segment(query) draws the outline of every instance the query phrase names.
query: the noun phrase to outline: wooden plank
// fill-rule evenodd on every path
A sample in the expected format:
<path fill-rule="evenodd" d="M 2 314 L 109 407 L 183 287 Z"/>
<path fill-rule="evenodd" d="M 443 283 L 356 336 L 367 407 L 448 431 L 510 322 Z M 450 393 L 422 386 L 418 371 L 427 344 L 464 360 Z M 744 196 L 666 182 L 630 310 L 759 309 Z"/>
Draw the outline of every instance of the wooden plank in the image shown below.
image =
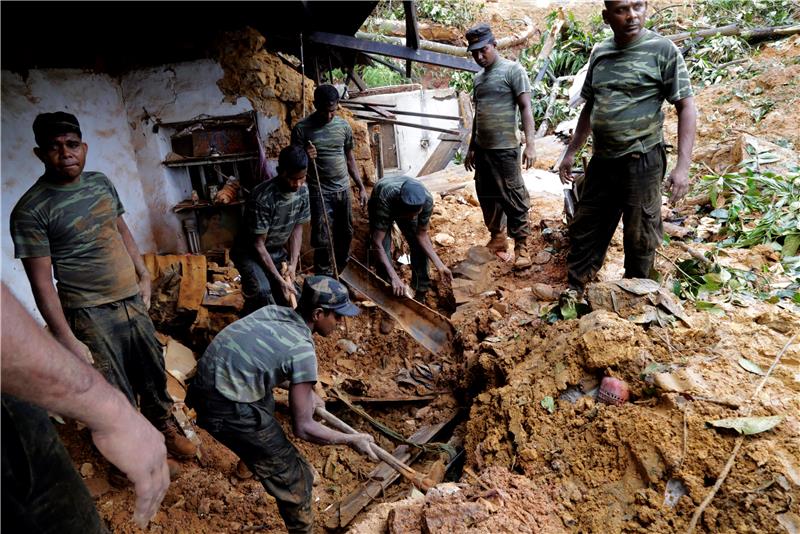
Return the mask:
<path fill-rule="evenodd" d="M 190 310 L 197 311 L 200 307 L 206 291 L 207 273 L 207 264 L 205 255 L 184 255 L 182 258 L 182 271 L 178 302 L 176 307 L 180 310 Z"/>
<path fill-rule="evenodd" d="M 430 131 L 434 131 L 454 135 L 459 135 L 458 130 L 447 129 L 407 122 L 384 118 L 379 116 L 372 116 L 354 113 L 355 118 L 362 120 L 387 123 L 396 125 L 397 126 L 403 126 L 416 128 Z"/>
<path fill-rule="evenodd" d="M 461 139 L 453 141 L 442 140 L 420 170 L 417 176 L 425 176 L 444 169 L 453 158 L 461 145 Z"/>
<path fill-rule="evenodd" d="M 325 524 L 327 528 L 332 529 L 346 527 L 356 516 L 365 507 L 374 499 L 382 494 L 387 487 L 401 477 L 393 468 L 384 463 L 380 463 L 369 473 L 368 478 L 362 485 L 342 499 L 340 503 L 331 505 L 325 512 L 326 517 Z M 422 427 L 408 439 L 418 444 L 425 444 L 432 440 L 452 421 L 456 414 L 454 411 L 443 423 Z M 400 445 L 393 452 L 393 456 L 404 463 L 411 464 L 423 452 L 418 449 L 412 448 L 407 445 Z"/>
<path fill-rule="evenodd" d="M 345 35 L 323 32 L 314 32 L 308 37 L 311 41 L 319 44 L 355 50 L 408 60 L 476 73 L 482 69 L 475 62 L 469 59 L 420 49 L 416 50 L 403 46 L 368 40 Z"/>

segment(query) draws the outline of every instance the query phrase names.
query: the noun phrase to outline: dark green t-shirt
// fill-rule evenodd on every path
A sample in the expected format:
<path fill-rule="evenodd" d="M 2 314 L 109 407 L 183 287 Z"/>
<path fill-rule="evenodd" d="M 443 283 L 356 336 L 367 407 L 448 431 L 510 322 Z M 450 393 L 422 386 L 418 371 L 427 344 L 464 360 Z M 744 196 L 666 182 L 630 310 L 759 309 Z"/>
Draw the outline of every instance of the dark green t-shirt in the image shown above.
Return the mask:
<path fill-rule="evenodd" d="M 353 133 L 348 123 L 340 117 L 336 116 L 329 123 L 320 126 L 316 121 L 313 114 L 297 124 L 292 131 L 292 142 L 305 148 L 309 140 L 313 143 L 317 150 L 316 164 L 319 171 L 319 177 L 322 193 L 337 192 L 348 189 L 350 185 L 350 181 L 345 152 L 353 149 Z M 312 191 L 317 191 L 317 186 L 313 164 L 309 161 L 308 178 L 307 184 Z"/>
<path fill-rule="evenodd" d="M 317 381 L 317 360 L 311 332 L 300 315 L 290 308 L 275 305 L 262 307 L 249 315 L 229 325 L 218 333 L 198 362 L 196 384 L 202 390 L 215 390 L 231 401 L 246 403 L 254 402 L 267 397 L 271 400 L 273 387 L 287 380 L 292 384 Z"/>
<path fill-rule="evenodd" d="M 400 190 L 405 182 L 415 179 L 407 176 L 393 176 L 380 179 L 374 187 L 371 194 L 368 205 L 369 223 L 371 230 L 389 231 L 399 212 L 398 208 L 401 204 L 399 199 L 400 195 Z M 418 228 L 426 228 L 429 224 L 433 206 L 433 197 L 426 189 L 426 201 L 422 210 L 412 222 Z"/>
<path fill-rule="evenodd" d="M 58 185 L 41 178 L 22 196 L 12 211 L 10 227 L 16 258 L 51 257 L 59 297 L 63 308 L 78 308 L 98 306 L 133 296 L 139 291 L 135 268 L 117 227 L 117 218 L 125 212 L 113 184 L 104 174 L 97 172 L 84 172 L 74 184 Z"/>
<path fill-rule="evenodd" d="M 593 101 L 591 120 L 594 154 L 603 157 L 613 158 L 635 152 L 645 153 L 663 141 L 663 118 L 662 105 L 664 100 L 673 103 L 693 95 L 688 72 L 683 58 L 673 42 L 649 30 L 643 30 L 641 35 L 633 42 L 621 48 L 612 37 L 598 44 L 591 53 L 587 76 L 580 95 L 589 102 Z"/>
<path fill-rule="evenodd" d="M 310 220 L 310 209 L 308 188 L 304 185 L 295 193 L 286 193 L 281 191 L 278 178 L 258 184 L 253 190 L 247 202 L 245 213 L 245 219 L 250 236 L 266 234 L 265 245 L 268 250 L 285 246 L 293 230 L 297 224 L 304 224 Z"/>
<path fill-rule="evenodd" d="M 519 128 L 519 110 L 516 98 L 521 94 L 532 91 L 527 73 L 519 63 L 499 57 L 491 66 L 475 75 L 473 97 L 475 105 L 475 143 L 483 149 L 503 149 L 516 148 L 520 145 Z"/>

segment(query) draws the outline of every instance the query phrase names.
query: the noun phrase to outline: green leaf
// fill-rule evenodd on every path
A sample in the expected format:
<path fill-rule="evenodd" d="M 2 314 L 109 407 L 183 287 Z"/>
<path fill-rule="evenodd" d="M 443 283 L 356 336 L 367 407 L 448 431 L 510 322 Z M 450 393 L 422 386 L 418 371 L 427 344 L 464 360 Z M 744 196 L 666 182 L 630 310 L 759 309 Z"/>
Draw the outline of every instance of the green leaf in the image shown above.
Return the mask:
<path fill-rule="evenodd" d="M 738 364 L 747 371 L 764 377 L 765 373 L 756 363 L 741 357 L 738 361 Z"/>
<path fill-rule="evenodd" d="M 785 237 L 784 243 L 781 252 L 781 257 L 788 257 L 797 255 L 798 250 L 800 247 L 800 234 L 790 234 Z"/>
<path fill-rule="evenodd" d="M 741 434 L 748 435 L 757 434 L 771 429 L 778 425 L 783 420 L 783 416 L 768 416 L 766 417 L 746 417 L 722 419 L 707 422 L 708 425 L 718 428 L 724 428 L 733 429 Z"/>
<path fill-rule="evenodd" d="M 549 396 L 545 396 L 540 403 L 542 407 L 546 409 L 550 414 L 554 413 L 555 409 L 555 403 L 553 397 Z"/>

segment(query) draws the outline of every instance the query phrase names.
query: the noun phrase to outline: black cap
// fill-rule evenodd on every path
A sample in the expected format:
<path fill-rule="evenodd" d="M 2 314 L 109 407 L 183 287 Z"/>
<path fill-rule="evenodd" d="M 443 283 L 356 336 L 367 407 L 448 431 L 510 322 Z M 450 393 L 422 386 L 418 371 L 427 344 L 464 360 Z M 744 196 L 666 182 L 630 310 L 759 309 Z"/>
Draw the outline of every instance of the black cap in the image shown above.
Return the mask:
<path fill-rule="evenodd" d="M 467 50 L 471 51 L 479 49 L 495 41 L 495 39 L 490 26 L 486 23 L 480 23 L 470 28 L 466 33 L 466 38 L 469 44 Z"/>
<path fill-rule="evenodd" d="M 54 137 L 68 133 L 75 133 L 79 136 L 82 135 L 77 117 L 69 113 L 58 111 L 58 112 L 38 114 L 33 123 L 33 131 L 37 145 L 42 146 L 47 143 Z"/>
<path fill-rule="evenodd" d="M 401 186 L 400 193 L 400 199 L 403 205 L 413 208 L 421 207 L 426 203 L 428 196 L 427 191 L 420 181 L 413 179 L 409 179 Z"/>

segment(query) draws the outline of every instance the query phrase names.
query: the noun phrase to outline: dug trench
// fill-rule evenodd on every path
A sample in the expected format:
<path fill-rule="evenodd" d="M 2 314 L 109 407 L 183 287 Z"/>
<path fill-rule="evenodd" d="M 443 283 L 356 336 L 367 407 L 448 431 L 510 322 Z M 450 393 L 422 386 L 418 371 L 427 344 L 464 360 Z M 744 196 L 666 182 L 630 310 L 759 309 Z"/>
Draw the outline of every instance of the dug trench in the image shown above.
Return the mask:
<path fill-rule="evenodd" d="M 446 471 L 447 482 L 422 495 L 401 479 L 381 489 L 386 473 L 370 480 L 375 465 L 346 447 L 322 447 L 292 439 L 317 472 L 314 500 L 318 531 L 385 532 L 681 532 L 728 460 L 735 437 L 706 427 L 706 421 L 736 416 L 761 378 L 736 364 L 743 357 L 765 369 L 797 328 L 796 318 L 767 305 L 741 309 L 725 318 L 687 310 L 688 325 L 678 322 L 665 326 L 637 324 L 612 310 L 598 309 L 578 319 L 549 324 L 546 319 L 564 277 L 565 245 L 560 198 L 545 196 L 534 198 L 532 250 L 547 252 L 533 268 L 520 273 L 470 244 L 489 238 L 479 224 L 480 210 L 454 194 L 437 198 L 431 231 L 453 236 L 452 245 L 437 245 L 444 261 L 455 266 L 458 299 L 448 298 L 448 289 L 439 287 L 427 304 L 446 312 L 453 299 L 460 303 L 450 317 L 458 333 L 450 352 L 432 355 L 397 327 L 387 335 L 379 333 L 384 314 L 362 298 L 362 312 L 329 338 L 316 338 L 321 382 L 329 398 L 328 409 L 360 431 L 370 432 L 389 452 L 401 445 L 335 398 L 347 395 L 383 428 L 407 437 L 445 422 L 435 441 L 450 443 L 460 454 L 454 459 L 436 448 L 420 454 L 412 466 L 422 473 Z M 800 458 L 796 445 L 800 430 L 795 414 L 800 413 L 796 375 L 800 370 L 800 356 L 796 345 L 789 348 L 756 402 L 755 415 L 785 415 L 783 423 L 767 433 L 748 438 L 725 484 L 703 515 L 700 530 L 710 532 L 777 532 L 797 514 Z M 168 533 L 282 531 L 282 523 L 273 501 L 257 481 L 235 477 L 237 458 L 200 429 L 202 458 L 183 463 L 148 531 Z M 70 421 L 58 429 L 95 498 L 101 515 L 115 532 L 139 532 L 131 521 L 133 490 L 109 485 L 107 464 L 93 448 L 87 430 Z M 603 375 L 623 379 L 631 389 L 630 401 L 620 406 L 600 404 L 592 394 Z M 288 436 L 292 434 L 284 393 L 276 390 L 279 417 Z M 199 354 L 211 334 L 182 340 Z M 363 509 L 349 495 L 366 487 L 369 497 Z M 665 505 L 667 483 L 678 488 L 677 504 Z M 211 324 L 220 329 L 229 319 L 212 312 Z M 615 240 L 609 255 L 621 255 L 620 244 Z M 341 503 L 345 502 L 348 522 L 342 523 Z M 613 268 L 603 274 L 616 279 Z"/>

